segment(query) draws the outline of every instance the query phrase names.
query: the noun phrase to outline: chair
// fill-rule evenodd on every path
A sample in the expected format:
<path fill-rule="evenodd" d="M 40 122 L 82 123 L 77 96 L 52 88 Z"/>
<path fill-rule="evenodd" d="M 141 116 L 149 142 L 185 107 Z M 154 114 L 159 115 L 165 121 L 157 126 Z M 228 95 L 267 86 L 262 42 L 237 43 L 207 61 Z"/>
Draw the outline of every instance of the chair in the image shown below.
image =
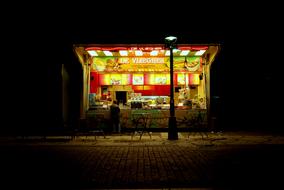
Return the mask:
<path fill-rule="evenodd" d="M 103 135 L 105 139 L 106 137 L 105 138 L 104 128 L 103 130 L 105 123 L 105 119 L 103 114 L 92 114 L 94 115 L 90 115 L 87 119 L 87 124 L 86 137 L 92 135 L 90 136 L 94 136 L 96 140 L 97 134 L 98 133 L 104 134 Z"/>
<path fill-rule="evenodd" d="M 126 129 L 130 124 L 131 126 L 130 119 L 127 113 L 123 115 L 121 113 L 120 116 L 120 126 L 122 132 L 122 129 Z"/>
<path fill-rule="evenodd" d="M 133 133 L 131 137 L 132 140 L 133 138 L 133 137 L 136 133 L 140 134 L 140 141 L 145 131 L 149 134 L 150 138 L 152 138 L 151 135 L 151 133 L 147 130 L 149 118 L 149 114 L 145 113 L 135 113 L 133 114 L 132 115 L 132 122 L 134 126 L 134 128 L 135 128 Z"/>
<path fill-rule="evenodd" d="M 164 118 L 160 111 L 161 110 L 151 110 L 150 112 L 151 116 L 149 124 L 149 128 L 158 128 L 160 125 L 160 120 Z"/>
<path fill-rule="evenodd" d="M 208 129 L 208 125 L 206 117 L 206 113 L 201 113 L 200 109 L 198 112 L 199 113 L 194 113 L 188 121 L 187 125 L 189 130 L 188 137 L 189 139 L 190 133 L 191 132 L 195 132 L 200 134 L 203 140 L 203 136 L 206 136 L 208 139 L 208 133 L 207 135 Z"/>

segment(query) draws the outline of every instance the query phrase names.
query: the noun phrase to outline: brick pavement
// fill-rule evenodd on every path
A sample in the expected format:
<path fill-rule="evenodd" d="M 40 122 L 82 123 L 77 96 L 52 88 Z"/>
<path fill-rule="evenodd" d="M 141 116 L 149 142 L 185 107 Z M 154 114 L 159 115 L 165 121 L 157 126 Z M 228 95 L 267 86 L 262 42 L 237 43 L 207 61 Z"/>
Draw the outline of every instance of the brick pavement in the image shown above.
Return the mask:
<path fill-rule="evenodd" d="M 275 170 L 283 172 L 283 137 L 269 135 L 265 136 L 253 135 L 237 135 L 231 134 L 211 136 L 206 140 L 197 135 L 175 141 L 167 141 L 164 134 L 158 136 L 154 136 L 151 140 L 146 137 L 140 141 L 136 140 L 130 141 L 128 136 L 115 136 L 105 139 L 101 137 L 97 140 L 81 138 L 71 142 L 58 142 L 22 143 L 6 145 L 1 145 L 1 155 L 0 162 L 1 171 L 3 175 L 1 184 L 7 183 L 12 188 L 16 185 L 31 188 L 50 188 L 59 187 L 65 189 L 112 188 L 191 188 L 212 188 L 237 189 L 245 186 L 280 185 L 281 175 L 276 175 Z"/>

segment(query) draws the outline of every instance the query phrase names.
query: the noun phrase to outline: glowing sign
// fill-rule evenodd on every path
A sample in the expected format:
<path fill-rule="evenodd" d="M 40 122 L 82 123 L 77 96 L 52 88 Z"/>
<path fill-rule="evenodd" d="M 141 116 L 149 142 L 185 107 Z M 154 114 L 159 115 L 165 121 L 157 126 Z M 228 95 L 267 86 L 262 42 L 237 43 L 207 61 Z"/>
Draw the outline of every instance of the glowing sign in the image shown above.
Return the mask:
<path fill-rule="evenodd" d="M 188 79 L 189 81 L 188 76 L 188 74 L 186 73 L 178 73 L 177 76 L 177 81 L 179 85 L 187 85 L 188 83 Z"/>
<path fill-rule="evenodd" d="M 124 64 L 129 64 L 130 62 L 129 58 L 119 58 L 118 61 L 119 63 Z"/>
<path fill-rule="evenodd" d="M 133 74 L 132 83 L 134 85 L 143 85 L 144 83 L 144 74 Z"/>
<path fill-rule="evenodd" d="M 99 77 L 100 85 L 125 85 L 130 84 L 130 75 L 128 74 L 103 74 L 99 75 Z"/>
<path fill-rule="evenodd" d="M 161 50 L 164 48 L 160 47 L 132 47 L 128 49 L 131 50 L 135 50 L 148 51 L 157 50 Z"/>
<path fill-rule="evenodd" d="M 148 84 L 153 85 L 165 85 L 170 84 L 170 74 L 151 74 L 147 75 L 148 77 L 147 82 L 148 80 Z"/>
<path fill-rule="evenodd" d="M 158 58 L 132 58 L 132 62 L 135 64 L 140 63 L 162 63 L 166 62 L 164 60 L 164 58 L 160 58 L 156 57 Z"/>
<path fill-rule="evenodd" d="M 123 57 L 119 57 L 118 59 L 118 63 L 123 64 L 141 64 L 146 63 L 163 64 L 165 63 L 165 58 L 163 57 L 135 57 L 129 58 Z"/>
<path fill-rule="evenodd" d="M 121 85 L 122 83 L 122 78 L 121 74 L 111 74 L 110 79 L 111 86 L 112 85 Z"/>

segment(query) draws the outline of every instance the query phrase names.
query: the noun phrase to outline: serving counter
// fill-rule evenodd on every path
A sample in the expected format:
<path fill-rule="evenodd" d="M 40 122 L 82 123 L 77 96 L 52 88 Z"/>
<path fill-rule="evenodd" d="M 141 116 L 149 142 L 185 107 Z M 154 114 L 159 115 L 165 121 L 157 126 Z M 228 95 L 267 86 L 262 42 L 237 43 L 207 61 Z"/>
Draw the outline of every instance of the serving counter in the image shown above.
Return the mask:
<path fill-rule="evenodd" d="M 133 124 L 132 117 L 133 114 L 145 113 L 148 115 L 149 119 L 149 123 L 150 127 L 161 128 L 167 128 L 168 126 L 168 119 L 170 115 L 169 109 L 137 109 L 121 108 L 120 111 L 120 118 L 121 128 L 133 128 Z M 175 114 L 177 122 L 177 127 L 180 128 L 187 127 L 185 123 L 181 122 L 184 121 L 189 120 L 194 117 L 195 117 L 199 114 L 205 122 L 207 119 L 207 110 L 205 109 L 175 109 Z M 105 122 L 109 122 L 110 116 L 110 110 L 108 109 L 98 109 L 94 110 L 89 110 L 86 115 L 87 115 L 87 118 L 91 117 L 95 117 L 99 114 L 104 116 Z"/>

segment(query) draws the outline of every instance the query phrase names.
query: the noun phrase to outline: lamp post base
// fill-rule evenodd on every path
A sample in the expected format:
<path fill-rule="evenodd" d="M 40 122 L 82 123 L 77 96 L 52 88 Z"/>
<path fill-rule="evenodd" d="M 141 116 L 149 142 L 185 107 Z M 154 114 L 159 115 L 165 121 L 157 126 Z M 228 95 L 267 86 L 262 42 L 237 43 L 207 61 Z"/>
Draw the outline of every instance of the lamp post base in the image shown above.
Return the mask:
<path fill-rule="evenodd" d="M 169 119 L 169 123 L 168 128 L 169 126 L 168 136 L 168 140 L 178 140 L 178 135 L 176 123 L 176 117 L 172 116 L 170 116 Z"/>

